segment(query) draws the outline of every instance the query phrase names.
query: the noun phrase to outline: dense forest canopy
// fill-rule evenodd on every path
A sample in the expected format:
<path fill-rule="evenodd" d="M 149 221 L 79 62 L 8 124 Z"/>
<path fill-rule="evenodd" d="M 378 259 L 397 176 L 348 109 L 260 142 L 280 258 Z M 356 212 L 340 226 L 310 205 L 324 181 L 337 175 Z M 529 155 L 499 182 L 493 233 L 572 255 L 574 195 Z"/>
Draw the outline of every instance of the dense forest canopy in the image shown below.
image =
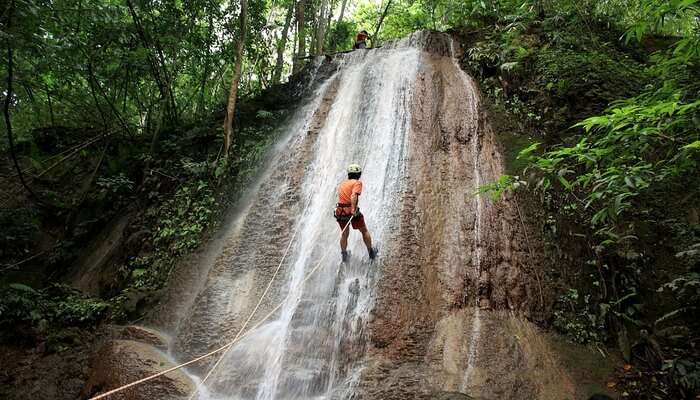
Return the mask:
<path fill-rule="evenodd" d="M 135 134 L 150 134 L 164 126 L 192 120 L 220 106 L 227 94 L 236 56 L 236 40 L 241 34 L 237 19 L 241 3 L 224 1 L 181 1 L 11 0 L 3 8 L 2 40 L 13 51 L 15 90 L 12 111 L 16 135 L 24 138 L 31 129 L 48 125 L 75 126 L 93 125 Z M 243 96 L 255 94 L 292 72 L 292 64 L 302 64 L 306 55 L 350 49 L 357 30 L 364 29 L 373 34 L 374 45 L 422 29 L 440 30 L 469 26 L 476 28 L 485 20 L 505 17 L 522 18 L 539 13 L 550 15 L 576 14 L 585 25 L 602 20 L 627 33 L 627 39 L 641 40 L 644 35 L 660 34 L 686 36 L 694 34 L 697 28 L 694 1 L 513 1 L 411 0 L 349 0 L 250 0 L 240 91 Z M 697 49 L 697 43 L 689 43 L 685 51 Z M 7 65 L 7 52 L 3 52 L 3 64 Z"/>

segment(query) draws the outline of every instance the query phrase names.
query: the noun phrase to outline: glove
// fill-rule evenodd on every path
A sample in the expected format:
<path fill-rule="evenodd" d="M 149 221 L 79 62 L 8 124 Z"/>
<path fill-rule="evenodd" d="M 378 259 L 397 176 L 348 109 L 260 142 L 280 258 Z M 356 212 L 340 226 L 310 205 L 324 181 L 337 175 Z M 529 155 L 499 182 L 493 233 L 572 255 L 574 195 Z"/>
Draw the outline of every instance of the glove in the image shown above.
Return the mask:
<path fill-rule="evenodd" d="M 358 218 L 362 216 L 361 212 L 360 211 L 359 207 L 356 207 L 352 215 L 354 219 L 355 218 Z"/>

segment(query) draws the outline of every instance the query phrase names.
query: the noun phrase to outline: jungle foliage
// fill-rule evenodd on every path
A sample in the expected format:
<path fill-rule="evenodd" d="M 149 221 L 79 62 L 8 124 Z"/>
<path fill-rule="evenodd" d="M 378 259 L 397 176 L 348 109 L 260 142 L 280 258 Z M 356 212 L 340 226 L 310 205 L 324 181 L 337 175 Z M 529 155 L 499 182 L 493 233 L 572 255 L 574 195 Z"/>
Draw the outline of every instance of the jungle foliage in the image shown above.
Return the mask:
<path fill-rule="evenodd" d="M 462 61 L 479 79 L 496 108 L 518 117 L 512 128 L 531 138 L 526 146 L 508 149 L 519 155 L 507 175 L 479 190 L 496 198 L 514 189 L 543 206 L 543 234 L 559 265 L 549 275 L 564 277 L 570 286 L 554 305 L 552 325 L 580 343 L 606 343 L 619 347 L 624 358 L 641 370 L 635 373 L 621 372 L 621 389 L 634 398 L 694 398 L 700 389 L 699 333 L 698 319 L 700 226 L 698 222 L 698 199 L 700 184 L 700 83 L 700 4 L 696 1 L 614 1 L 606 2 L 545 2 L 503 13 L 491 13 L 484 32 L 471 33 L 474 43 Z"/>
<path fill-rule="evenodd" d="M 0 183 L 9 189 L 0 194 L 0 284 L 0 325 L 22 324 L 40 333 L 45 325 L 65 326 L 94 323 L 110 313 L 114 319 L 138 318 L 143 312 L 129 307 L 161 289 L 176 261 L 199 246 L 228 200 L 253 172 L 296 93 L 295 80 L 310 56 L 351 49 L 357 30 L 368 30 L 372 47 L 421 29 L 448 30 L 468 44 L 460 62 L 481 84 L 496 112 L 509 115 L 513 137 L 508 175 L 480 189 L 497 197 L 512 190 L 543 210 L 538 225 L 553 257 L 562 262 L 549 275 L 566 281 L 546 321 L 578 342 L 613 345 L 636 367 L 634 376 L 625 372 L 620 386 L 641 398 L 693 398 L 700 389 L 699 313 L 700 287 L 699 167 L 700 149 L 700 3 L 696 0 L 251 0 L 247 1 L 197 0 L 7 0 L 0 10 L 4 117 L 0 150 L 11 152 L 13 163 L 0 164 Z M 86 244 L 122 215 L 129 218 L 123 258 L 113 260 L 117 269 L 96 298 L 88 299 L 50 284 L 72 271 Z M 224 114 L 232 92 L 241 100 L 235 111 L 233 147 L 222 155 Z M 242 66 L 240 80 L 233 79 L 236 62 Z"/>

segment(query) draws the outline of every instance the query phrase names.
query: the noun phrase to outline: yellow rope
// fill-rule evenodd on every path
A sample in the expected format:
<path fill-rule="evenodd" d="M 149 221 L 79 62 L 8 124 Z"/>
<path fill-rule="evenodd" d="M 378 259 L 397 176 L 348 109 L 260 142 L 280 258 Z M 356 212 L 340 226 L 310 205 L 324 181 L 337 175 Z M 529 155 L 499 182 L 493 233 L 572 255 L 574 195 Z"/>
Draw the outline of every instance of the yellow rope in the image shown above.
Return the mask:
<path fill-rule="evenodd" d="M 293 236 L 277 269 L 273 275 L 258 303 L 242 327 L 232 341 L 210 352 L 197 357 L 188 361 L 165 370 L 119 387 L 99 395 L 90 398 L 90 400 L 102 399 L 127 389 L 149 381 L 202 360 L 218 353 L 224 352 L 203 380 L 202 383 L 208 378 L 232 346 L 244 338 L 250 333 L 256 329 L 276 312 L 286 301 L 290 297 L 291 293 L 287 294 L 284 299 L 248 331 L 241 335 L 241 333 L 251 319 L 257 310 L 270 287 L 289 249 L 294 238 Z M 327 251 L 322 258 L 313 269 L 309 272 L 301 283 L 302 284 L 306 283 L 314 273 L 318 270 L 329 253 Z M 351 217 L 341 232 L 341 236 L 346 231 L 351 222 L 353 217 Z M 190 399 L 197 393 L 197 388 Z"/>

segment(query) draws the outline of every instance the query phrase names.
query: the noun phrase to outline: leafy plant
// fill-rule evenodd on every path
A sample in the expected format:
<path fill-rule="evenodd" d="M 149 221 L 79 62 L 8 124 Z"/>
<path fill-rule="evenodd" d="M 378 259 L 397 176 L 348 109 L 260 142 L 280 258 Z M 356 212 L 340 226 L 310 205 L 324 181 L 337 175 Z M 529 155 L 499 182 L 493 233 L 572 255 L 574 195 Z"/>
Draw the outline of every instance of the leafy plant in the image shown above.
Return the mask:
<path fill-rule="evenodd" d="M 69 326 L 85 326 L 93 324 L 103 317 L 108 307 L 108 303 L 81 295 L 78 291 L 62 285 L 53 285 L 41 290 L 36 290 L 21 284 L 11 284 L 0 289 L 0 326 L 5 327 L 21 324 L 27 324 L 36 329 L 40 329 L 42 321 L 50 328 L 59 328 Z"/>
<path fill-rule="evenodd" d="M 602 306 L 597 313 L 595 312 L 589 295 L 581 297 L 576 289 L 569 288 L 566 293 L 559 297 L 553 316 L 553 326 L 569 337 L 574 341 L 582 344 L 603 342 L 606 338 L 604 329 L 608 308 Z"/>
<path fill-rule="evenodd" d="M 111 196 L 117 196 L 130 193 L 134 189 L 134 184 L 123 172 L 111 177 L 98 177 L 95 184 L 99 187 L 101 197 L 103 198 Z"/>
<path fill-rule="evenodd" d="M 664 371 L 670 375 L 670 377 L 675 384 L 685 389 L 690 393 L 692 393 L 700 389 L 700 361 L 682 358 L 677 358 L 675 359 L 665 361 L 662 367 L 662 371 Z"/>
<path fill-rule="evenodd" d="M 180 255 L 195 248 L 199 243 L 202 233 L 211 221 L 215 209 L 216 201 L 213 190 L 206 181 L 198 180 L 183 185 L 176 191 L 173 197 L 160 207 L 156 224 L 155 245 L 171 254 Z"/>
<path fill-rule="evenodd" d="M 26 256 L 30 247 L 39 233 L 39 228 L 36 216 L 30 209 L 5 209 L 0 211 L 0 226 L 4 227 L 0 233 L 0 260 L 14 261 L 18 258 Z"/>
<path fill-rule="evenodd" d="M 632 379 L 655 388 L 637 393 L 663 393 L 672 398 L 693 398 L 697 393 L 698 337 L 698 297 L 697 199 L 700 194 L 700 136 L 700 86 L 696 77 L 700 60 L 700 36 L 697 27 L 698 1 L 668 1 L 645 0 L 637 2 L 556 2 L 556 12 L 543 4 L 537 17 L 524 13 L 510 21 L 501 14 L 466 54 L 465 61 L 499 111 L 504 109 L 515 122 L 506 129 L 524 131 L 530 136 L 541 135 L 537 142 L 522 150 L 518 158 L 528 165 L 479 188 L 478 194 L 490 194 L 494 200 L 513 188 L 514 175 L 526 176 L 528 184 L 519 186 L 531 191 L 544 208 L 541 224 L 547 250 L 559 261 L 552 268 L 552 279 L 565 275 L 567 290 L 555 302 L 552 325 L 579 343 L 616 343 L 625 358 L 645 372 Z M 533 34 L 539 41 L 527 40 Z"/>
<path fill-rule="evenodd" d="M 475 193 L 477 195 L 486 194 L 494 201 L 500 200 L 506 191 L 516 191 L 521 185 L 526 185 L 526 181 L 521 181 L 518 176 L 503 175 L 495 182 L 480 186 Z"/>
<path fill-rule="evenodd" d="M 521 155 L 530 159 L 531 168 L 542 174 L 535 187 L 541 191 L 560 190 L 564 202 L 578 205 L 581 210 L 587 213 L 590 225 L 605 245 L 631 237 L 620 223 L 625 215 L 634 209 L 634 200 L 652 187 L 665 187 L 696 179 L 691 172 L 696 171 L 700 158 L 694 147 L 693 116 L 700 112 L 700 101 L 683 102 L 681 92 L 663 90 L 655 93 L 617 102 L 610 107 L 607 114 L 587 119 L 575 126 L 584 128 L 587 133 L 575 145 L 567 147 L 563 146 L 546 152 L 541 156 L 533 155 L 531 147 Z"/>

